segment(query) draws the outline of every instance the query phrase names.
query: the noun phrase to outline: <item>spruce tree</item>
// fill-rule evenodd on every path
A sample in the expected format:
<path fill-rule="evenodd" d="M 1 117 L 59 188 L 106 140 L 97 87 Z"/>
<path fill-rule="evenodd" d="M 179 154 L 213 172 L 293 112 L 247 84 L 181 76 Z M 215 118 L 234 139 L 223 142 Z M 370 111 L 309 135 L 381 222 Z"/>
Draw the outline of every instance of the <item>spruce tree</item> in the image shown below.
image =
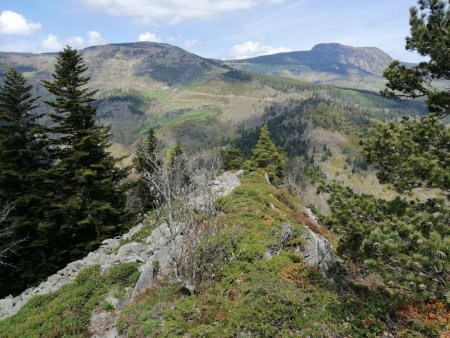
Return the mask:
<path fill-rule="evenodd" d="M 124 226 L 124 211 L 125 201 L 124 186 L 120 184 L 127 174 L 127 170 L 118 168 L 118 160 L 113 158 L 108 151 L 109 143 L 109 127 L 97 125 L 95 120 L 96 110 L 93 103 L 96 92 L 86 87 L 90 78 L 83 75 L 88 70 L 81 54 L 68 46 L 57 55 L 53 79 L 42 83 L 55 98 L 45 102 L 54 110 L 49 114 L 54 125 L 50 128 L 53 137 L 51 147 L 55 165 L 51 173 L 52 184 L 55 189 L 56 209 L 52 211 L 52 215 L 60 226 L 59 230 L 61 255 L 67 259 L 80 255 L 95 246 L 101 239 L 118 233 Z"/>
<path fill-rule="evenodd" d="M 181 144 L 178 140 L 173 147 L 169 150 L 168 158 L 168 162 L 169 166 L 173 167 L 174 166 L 176 161 L 181 159 L 182 156 L 184 152 Z"/>
<path fill-rule="evenodd" d="M 271 140 L 270 137 L 267 125 L 264 125 L 261 129 L 259 139 L 256 145 L 252 151 L 251 159 L 245 164 L 246 169 L 253 170 L 260 168 L 264 169 L 267 173 L 270 179 L 276 184 L 281 183 L 286 162 L 286 157 L 282 150 L 278 149 Z"/>
<path fill-rule="evenodd" d="M 181 180 L 181 186 L 187 186 L 191 184 L 191 180 L 187 171 L 187 159 L 180 141 L 176 141 L 175 145 L 169 150 L 168 157 L 168 167 L 172 168 L 173 180 Z"/>
<path fill-rule="evenodd" d="M 45 175 L 50 163 L 47 157 L 45 131 L 38 121 L 41 116 L 35 113 L 36 99 L 32 94 L 32 86 L 28 85 L 24 77 L 11 67 L 6 73 L 3 80 L 3 84 L 0 88 L 0 202 L 9 203 L 14 207 L 1 227 L 8 227 L 10 235 L 7 241 L 0 246 L 0 252 L 11 243 L 19 242 L 14 248 L 15 254 L 9 255 L 0 273 L 0 289 L 2 295 L 19 290 L 38 278 L 51 239 L 47 235 L 47 225 L 44 214 L 49 202 L 46 198 Z"/>

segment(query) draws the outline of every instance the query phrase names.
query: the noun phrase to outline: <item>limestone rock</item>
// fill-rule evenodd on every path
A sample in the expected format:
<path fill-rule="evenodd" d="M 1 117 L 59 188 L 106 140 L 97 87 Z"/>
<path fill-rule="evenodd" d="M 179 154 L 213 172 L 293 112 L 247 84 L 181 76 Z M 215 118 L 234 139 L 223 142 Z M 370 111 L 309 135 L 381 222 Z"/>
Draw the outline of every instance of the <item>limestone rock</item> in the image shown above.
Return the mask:
<path fill-rule="evenodd" d="M 140 254 L 145 252 L 145 248 L 144 244 L 135 242 L 133 242 L 124 245 L 120 247 L 116 255 L 118 257 L 124 257 L 131 254 L 140 255 Z"/>
<path fill-rule="evenodd" d="M 120 241 L 117 239 L 107 239 L 103 241 L 102 244 L 101 248 L 105 250 L 111 251 L 115 250 L 120 247 Z"/>
<path fill-rule="evenodd" d="M 147 263 L 142 266 L 142 270 L 139 278 L 134 287 L 132 294 L 133 297 L 149 288 L 153 285 L 154 278 L 154 274 L 153 267 L 152 263 Z"/>
<path fill-rule="evenodd" d="M 336 263 L 338 259 L 335 255 L 332 247 L 328 240 L 321 236 L 315 233 L 308 228 L 306 226 L 307 232 L 304 238 L 304 244 L 298 249 L 304 258 L 305 262 L 309 265 L 316 268 L 322 269 L 323 271 L 327 271 L 330 267 Z"/>
<path fill-rule="evenodd" d="M 122 236 L 122 239 L 127 240 L 132 240 L 132 237 L 143 229 L 144 225 L 141 223 L 136 226 L 130 229 L 127 233 Z"/>

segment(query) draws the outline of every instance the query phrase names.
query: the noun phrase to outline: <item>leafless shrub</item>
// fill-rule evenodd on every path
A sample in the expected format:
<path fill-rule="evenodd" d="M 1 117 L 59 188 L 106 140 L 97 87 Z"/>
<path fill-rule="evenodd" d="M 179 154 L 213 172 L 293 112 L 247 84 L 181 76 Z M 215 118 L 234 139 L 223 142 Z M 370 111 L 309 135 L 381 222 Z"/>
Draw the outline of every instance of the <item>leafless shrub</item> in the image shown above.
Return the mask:
<path fill-rule="evenodd" d="M 7 203 L 2 207 L 2 208 L 0 211 L 0 225 L 4 223 L 7 218 L 9 214 L 12 210 L 13 208 L 11 204 Z M 0 231 L 0 235 L 1 234 L 4 232 Z"/>
<path fill-rule="evenodd" d="M 241 233 L 236 229 L 220 229 L 223 231 L 214 231 L 219 228 L 208 224 L 206 231 L 195 237 L 197 243 L 187 243 L 188 249 L 180 266 L 180 274 L 183 280 L 194 289 L 203 282 L 214 282 L 219 276 L 220 272 L 225 264 L 235 260 L 237 256 L 237 247 Z M 217 222 L 218 218 L 215 218 L 209 222 Z"/>
<path fill-rule="evenodd" d="M 13 232 L 11 228 L 5 225 L 7 219 L 9 215 L 13 209 L 13 207 L 10 203 L 6 203 L 1 207 L 0 212 L 0 266 L 11 265 L 4 260 L 13 253 L 14 255 L 14 249 L 17 245 L 25 240 L 25 239 L 16 240 L 12 239 Z"/>
<path fill-rule="evenodd" d="M 221 159 L 218 151 L 201 151 L 192 155 L 183 154 L 175 158 L 172 164 L 165 163 L 158 158 L 158 154 L 139 154 L 147 163 L 150 169 L 143 173 L 148 188 L 157 199 L 156 203 L 158 207 L 155 212 L 158 223 L 164 225 L 159 228 L 169 255 L 174 274 L 174 281 L 191 288 L 193 284 L 182 271 L 186 271 L 185 265 L 193 261 L 188 258 L 198 245 L 206 234 L 211 235 L 211 230 L 216 227 L 210 222 L 204 221 L 213 219 L 216 212 L 214 205 L 216 194 L 214 187 L 214 182 L 221 169 Z M 205 223 L 209 224 L 205 229 Z"/>

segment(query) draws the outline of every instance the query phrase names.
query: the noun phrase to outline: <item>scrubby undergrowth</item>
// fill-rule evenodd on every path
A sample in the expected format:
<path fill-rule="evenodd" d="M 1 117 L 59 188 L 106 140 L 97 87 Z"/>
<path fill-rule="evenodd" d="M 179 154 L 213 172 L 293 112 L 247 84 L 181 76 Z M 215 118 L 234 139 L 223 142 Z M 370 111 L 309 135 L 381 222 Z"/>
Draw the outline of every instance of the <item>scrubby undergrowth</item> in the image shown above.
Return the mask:
<path fill-rule="evenodd" d="M 57 291 L 48 295 L 35 296 L 15 315 L 0 322 L 0 337 L 16 338 L 31 337 L 80 337 L 89 336 L 88 327 L 92 311 L 103 304 L 103 296 L 113 290 L 123 294 L 126 286 L 133 286 L 139 276 L 136 263 L 124 263 L 113 267 L 104 275 L 100 275 L 100 267 L 96 266 L 83 270 L 77 277 L 74 282 L 63 286 Z"/>
<path fill-rule="evenodd" d="M 391 298 L 374 290 L 347 282 L 344 292 L 342 285 L 323 277 L 321 273 L 307 266 L 300 255 L 293 250 L 301 241 L 301 236 L 307 221 L 303 213 L 303 207 L 285 190 L 276 188 L 267 183 L 262 173 L 250 173 L 243 178 L 242 185 L 218 203 L 223 212 L 221 236 L 223 243 L 229 243 L 231 235 L 236 242 L 232 259 L 222 266 L 218 275 L 212 275 L 199 285 L 195 294 L 189 295 L 182 288 L 166 283 L 162 283 L 141 295 L 121 313 L 118 323 L 119 330 L 127 337 L 237 337 L 308 337 L 377 337 L 386 332 L 394 332 L 400 337 L 419 337 L 438 336 L 445 328 L 445 311 L 441 313 L 440 321 L 423 321 L 424 317 L 416 316 L 414 320 L 406 321 L 397 312 L 400 300 Z M 293 224 L 297 235 L 290 239 L 278 256 L 271 259 L 264 258 L 264 253 L 279 237 L 281 225 L 286 222 Z"/>
<path fill-rule="evenodd" d="M 302 206 L 286 190 L 270 185 L 261 171 L 244 175 L 241 186 L 217 202 L 220 213 L 213 223 L 221 229 L 206 246 L 195 246 L 200 251 L 192 254 L 192 259 L 198 261 L 190 266 L 201 266 L 196 273 L 201 274 L 193 294 L 182 287 L 163 279 L 154 287 L 139 295 L 121 311 L 117 324 L 120 333 L 126 337 L 340 337 L 378 337 L 388 332 L 400 337 L 436 337 L 448 327 L 448 311 L 445 304 L 406 304 L 371 287 L 359 285 L 347 280 L 345 275 L 335 272 L 336 282 L 324 277 L 320 272 L 307 266 L 295 248 L 302 243 L 302 236 L 309 221 Z M 136 265 L 120 265 L 102 276 L 98 268 L 90 268 L 81 273 L 74 283 L 66 285 L 53 294 L 35 297 L 14 316 L 0 322 L 0 337 L 80 337 L 89 335 L 88 326 L 92 312 L 103 304 L 105 295 L 115 289 L 123 295 L 125 286 L 133 286 L 137 277 Z M 269 258 L 264 253 L 278 241 L 285 223 L 292 223 L 294 235 L 285 242 L 279 254 Z"/>

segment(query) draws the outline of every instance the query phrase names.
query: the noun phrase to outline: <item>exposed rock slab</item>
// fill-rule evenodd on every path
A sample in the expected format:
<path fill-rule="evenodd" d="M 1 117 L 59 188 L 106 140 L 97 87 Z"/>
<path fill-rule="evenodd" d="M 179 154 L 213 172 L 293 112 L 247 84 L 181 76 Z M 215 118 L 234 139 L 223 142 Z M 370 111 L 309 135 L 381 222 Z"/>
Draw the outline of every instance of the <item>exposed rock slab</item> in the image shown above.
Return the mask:
<path fill-rule="evenodd" d="M 326 271 L 338 261 L 336 256 L 331 245 L 328 240 L 309 229 L 310 228 L 305 227 L 307 231 L 306 235 L 304 237 L 304 244 L 298 248 L 300 252 L 304 258 L 305 262 L 310 266 Z"/>

